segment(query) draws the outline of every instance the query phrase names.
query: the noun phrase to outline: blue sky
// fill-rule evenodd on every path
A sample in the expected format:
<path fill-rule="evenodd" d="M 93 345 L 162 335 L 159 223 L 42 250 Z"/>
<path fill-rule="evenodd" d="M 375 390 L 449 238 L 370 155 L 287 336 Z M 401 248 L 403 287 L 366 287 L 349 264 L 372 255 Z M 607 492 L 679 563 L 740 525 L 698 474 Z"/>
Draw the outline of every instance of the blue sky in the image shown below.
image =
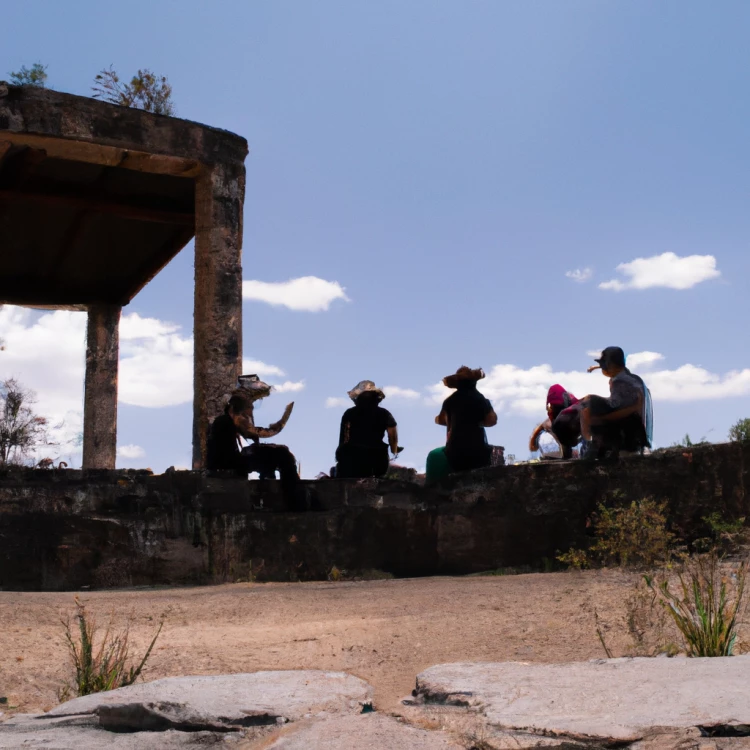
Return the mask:
<path fill-rule="evenodd" d="M 745 2 L 534 2 L 423 1 L 199 2 L 191 0 L 114 3 L 75 2 L 4 6 L 0 75 L 37 61 L 48 65 L 50 87 L 86 96 L 95 73 L 111 64 L 124 76 L 143 66 L 170 77 L 178 116 L 233 130 L 248 139 L 243 278 L 273 283 L 311 276 L 340 285 L 347 295 L 315 313 L 248 299 L 244 307 L 244 355 L 284 371 L 274 382 L 305 383 L 300 391 L 273 395 L 258 410 L 258 421 L 274 421 L 293 397 L 297 407 L 283 435 L 310 477 L 332 465 L 342 406 L 325 407 L 365 377 L 415 393 L 385 399 L 400 425 L 404 463 L 422 467 L 427 452 L 445 439 L 434 421 L 441 378 L 463 364 L 487 370 L 486 390 L 501 416 L 489 440 L 524 458 L 529 432 L 543 416 L 545 387 L 559 381 L 579 395 L 607 387 L 601 375 L 584 376 L 591 350 L 610 345 L 663 356 L 640 357 L 640 372 L 654 393 L 656 443 L 665 446 L 686 434 L 722 441 L 730 424 L 750 414 L 750 354 L 747 344 L 750 199 L 750 56 L 747 51 L 750 5 Z M 191 405 L 181 398 L 135 397 L 119 407 L 119 444 L 133 448 L 119 463 L 162 469 L 190 464 Z M 189 338 L 192 324 L 192 247 L 186 248 L 123 312 L 180 326 L 167 335 Z M 41 405 L 51 410 L 57 359 L 7 346 L 0 375 L 16 374 L 36 388 Z M 30 341 L 29 329 L 50 322 L 36 313 L 4 323 L 3 338 Z M 66 414 L 80 401 L 82 385 L 66 387 Z M 80 360 L 82 340 L 70 340 L 71 356 Z M 600 288 L 612 280 L 645 288 Z M 585 281 L 565 276 L 577 269 Z"/>

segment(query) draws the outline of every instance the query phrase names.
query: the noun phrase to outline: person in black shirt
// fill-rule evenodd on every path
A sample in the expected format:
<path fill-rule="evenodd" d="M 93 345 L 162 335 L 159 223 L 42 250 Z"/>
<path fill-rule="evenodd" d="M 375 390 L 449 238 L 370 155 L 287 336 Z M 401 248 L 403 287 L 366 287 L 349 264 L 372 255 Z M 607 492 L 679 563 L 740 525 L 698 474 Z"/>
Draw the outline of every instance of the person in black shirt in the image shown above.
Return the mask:
<path fill-rule="evenodd" d="M 261 479 L 275 478 L 275 472 L 279 471 L 283 491 L 289 505 L 295 505 L 295 492 L 299 478 L 297 471 L 296 459 L 285 445 L 260 444 L 260 439 L 275 436 L 283 429 L 293 409 L 293 402 L 288 405 L 281 419 L 265 428 L 254 426 L 254 402 L 270 394 L 271 387 L 256 378 L 250 382 L 249 375 L 243 378 L 249 383 L 234 391 L 225 407 L 224 413 L 215 419 L 210 428 L 207 443 L 207 470 L 212 471 L 229 471 L 246 478 L 249 473 L 257 471 Z M 252 441 L 249 446 L 242 448 L 240 437 Z"/>
<path fill-rule="evenodd" d="M 435 420 L 436 424 L 447 426 L 447 437 L 445 449 L 445 455 L 452 471 L 463 471 L 489 466 L 491 462 L 492 450 L 487 441 L 485 427 L 491 427 L 497 424 L 497 416 L 489 400 L 478 391 L 476 385 L 485 375 L 481 368 L 473 370 L 462 365 L 456 373 L 443 379 L 443 383 L 446 387 L 456 389 L 455 393 L 448 397 L 443 403 L 441 411 Z"/>
<path fill-rule="evenodd" d="M 365 380 L 347 393 L 356 405 L 344 413 L 341 422 L 339 443 L 336 453 L 337 466 L 336 471 L 336 478 L 357 478 L 385 476 L 389 466 L 388 446 L 394 457 L 402 450 L 398 445 L 397 423 L 389 411 L 378 405 L 386 396 L 372 381 Z M 386 432 L 388 437 L 388 445 L 382 441 Z"/>

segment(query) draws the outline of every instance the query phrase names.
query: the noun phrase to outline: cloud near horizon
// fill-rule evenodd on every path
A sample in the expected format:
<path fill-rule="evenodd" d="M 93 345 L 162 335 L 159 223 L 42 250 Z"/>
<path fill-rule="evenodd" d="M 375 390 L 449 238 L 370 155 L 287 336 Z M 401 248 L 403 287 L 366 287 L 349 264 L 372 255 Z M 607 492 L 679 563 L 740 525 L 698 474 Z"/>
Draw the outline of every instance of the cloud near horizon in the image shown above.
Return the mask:
<path fill-rule="evenodd" d="M 579 371 L 565 372 L 555 371 L 548 363 L 525 369 L 509 364 L 501 364 L 493 367 L 479 384 L 480 391 L 491 400 L 496 411 L 501 413 L 543 418 L 548 387 L 558 383 L 580 398 L 588 394 L 609 395 L 608 380 L 597 373 L 590 374 Z M 750 368 L 731 371 L 722 375 L 691 364 L 685 364 L 673 370 L 650 370 L 654 364 L 664 359 L 663 355 L 653 352 L 638 352 L 628 356 L 628 363 L 634 372 L 641 372 L 654 400 L 676 402 L 730 398 L 750 395 Z M 427 404 L 440 404 L 453 391 L 438 383 L 428 387 Z"/>
<path fill-rule="evenodd" d="M 0 307 L 0 338 L 5 342 L 5 350 L 0 353 L 0 373 L 2 377 L 17 377 L 22 384 L 37 394 L 36 410 L 55 423 L 64 423 L 58 435 L 59 442 L 68 444 L 75 440 L 82 428 L 82 412 L 85 354 L 86 313 L 59 310 L 39 314 L 25 308 L 6 305 Z M 120 332 L 119 403 L 148 408 L 156 408 L 191 403 L 193 396 L 193 336 L 183 336 L 179 325 L 130 313 L 121 317 Z M 305 386 L 304 381 L 279 381 L 285 374 L 281 368 L 258 360 L 246 359 L 243 363 L 243 372 L 254 372 L 268 379 L 279 393 L 301 391 Z"/>
<path fill-rule="evenodd" d="M 284 306 L 291 310 L 313 312 L 327 311 L 332 303 L 336 300 L 350 301 L 343 288 L 337 281 L 327 281 L 314 276 L 306 276 L 282 282 L 267 282 L 256 280 L 248 280 L 243 282 L 243 299 L 264 302 L 273 306 Z"/>
<path fill-rule="evenodd" d="M 630 289 L 641 290 L 658 287 L 679 290 L 687 290 L 702 282 L 717 278 L 722 274 L 716 267 L 716 258 L 711 255 L 695 255 L 680 257 L 670 251 L 660 255 L 644 258 L 637 258 L 631 262 L 619 264 L 616 269 L 626 280 L 615 279 L 598 284 L 602 290 L 621 291 Z"/>

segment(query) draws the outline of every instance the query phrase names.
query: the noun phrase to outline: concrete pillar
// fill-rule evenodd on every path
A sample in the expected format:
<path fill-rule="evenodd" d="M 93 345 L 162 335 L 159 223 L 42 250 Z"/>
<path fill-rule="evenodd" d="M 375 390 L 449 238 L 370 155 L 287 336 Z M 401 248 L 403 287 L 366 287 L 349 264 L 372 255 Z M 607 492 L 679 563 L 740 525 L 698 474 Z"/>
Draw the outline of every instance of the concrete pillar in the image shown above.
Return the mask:
<path fill-rule="evenodd" d="M 90 305 L 88 311 L 84 407 L 83 446 L 83 469 L 114 469 L 116 458 L 118 374 L 119 356 L 119 323 L 122 307 L 114 305 Z"/>
<path fill-rule="evenodd" d="M 207 432 L 211 422 L 223 409 L 222 396 L 233 388 L 241 371 L 242 349 L 242 272 L 241 261 L 243 210 L 245 186 L 245 169 L 243 164 L 216 165 L 202 172 L 196 183 L 195 286 L 194 317 L 194 405 L 193 428 L 193 469 L 205 468 Z"/>

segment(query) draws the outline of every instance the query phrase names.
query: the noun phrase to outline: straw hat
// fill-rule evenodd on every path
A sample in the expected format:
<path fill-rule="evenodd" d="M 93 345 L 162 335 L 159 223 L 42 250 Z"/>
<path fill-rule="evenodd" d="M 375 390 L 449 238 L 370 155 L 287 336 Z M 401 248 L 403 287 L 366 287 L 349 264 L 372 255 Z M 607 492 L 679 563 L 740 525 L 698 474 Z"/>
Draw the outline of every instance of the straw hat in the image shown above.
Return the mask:
<path fill-rule="evenodd" d="M 466 381 L 476 382 L 486 376 L 482 368 L 472 369 L 466 366 L 461 366 L 454 374 L 447 376 L 443 379 L 443 384 L 447 387 L 453 389 L 458 388 L 460 382 Z"/>
<path fill-rule="evenodd" d="M 368 392 L 376 393 L 379 397 L 378 401 L 382 401 L 385 397 L 385 393 L 381 389 L 377 387 L 373 381 L 367 380 L 362 380 L 352 390 L 348 391 L 348 394 L 351 399 L 356 402 L 357 398 L 361 395 Z"/>

